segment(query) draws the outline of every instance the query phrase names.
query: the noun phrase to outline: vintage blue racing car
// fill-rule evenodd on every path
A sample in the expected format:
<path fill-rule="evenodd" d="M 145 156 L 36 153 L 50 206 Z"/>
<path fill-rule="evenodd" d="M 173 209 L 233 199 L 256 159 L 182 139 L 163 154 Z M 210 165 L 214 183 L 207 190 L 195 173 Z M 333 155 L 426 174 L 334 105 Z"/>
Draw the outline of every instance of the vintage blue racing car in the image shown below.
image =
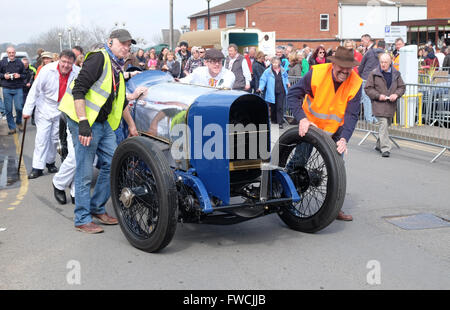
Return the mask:
<path fill-rule="evenodd" d="M 138 86 L 148 87 L 148 91 L 133 104 L 133 114 L 140 136 L 126 139 L 120 143 L 114 154 L 111 170 L 111 197 L 122 231 L 132 245 L 147 252 L 155 252 L 167 246 L 175 234 L 177 223 L 233 224 L 276 212 L 291 229 L 304 232 L 316 232 L 326 227 L 336 218 L 344 200 L 346 184 L 345 168 L 342 157 L 337 153 L 335 144 L 328 135 L 316 128 L 311 128 L 304 138 L 299 137 L 296 126 L 284 132 L 275 144 L 271 144 L 271 126 L 266 102 L 258 96 L 239 91 L 184 84 L 174 81 L 172 77 L 160 71 L 147 71 L 132 78 L 126 86 L 131 93 Z M 301 158 L 296 157 L 295 165 L 291 161 L 296 148 L 304 149 Z"/>

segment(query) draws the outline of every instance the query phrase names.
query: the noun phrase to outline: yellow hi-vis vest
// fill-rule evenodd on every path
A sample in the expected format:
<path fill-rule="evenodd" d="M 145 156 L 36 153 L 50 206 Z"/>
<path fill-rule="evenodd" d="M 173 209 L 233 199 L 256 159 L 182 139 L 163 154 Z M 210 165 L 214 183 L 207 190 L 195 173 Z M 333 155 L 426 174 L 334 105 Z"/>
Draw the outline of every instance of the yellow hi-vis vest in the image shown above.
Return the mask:
<path fill-rule="evenodd" d="M 86 108 L 86 115 L 91 127 L 96 120 L 101 108 L 106 102 L 110 95 L 113 84 L 113 74 L 110 56 L 104 48 L 93 52 L 102 52 L 105 60 L 101 77 L 94 83 L 85 96 Z M 117 129 L 120 123 L 122 116 L 126 93 L 125 83 L 124 78 L 122 73 L 120 73 L 120 81 L 118 93 L 112 104 L 112 110 L 108 116 L 107 120 L 113 130 Z M 75 79 L 70 85 L 62 99 L 59 106 L 59 110 L 67 114 L 70 118 L 76 122 L 80 122 L 77 116 L 72 91 L 75 83 Z M 90 53 L 85 56 L 87 58 Z"/>

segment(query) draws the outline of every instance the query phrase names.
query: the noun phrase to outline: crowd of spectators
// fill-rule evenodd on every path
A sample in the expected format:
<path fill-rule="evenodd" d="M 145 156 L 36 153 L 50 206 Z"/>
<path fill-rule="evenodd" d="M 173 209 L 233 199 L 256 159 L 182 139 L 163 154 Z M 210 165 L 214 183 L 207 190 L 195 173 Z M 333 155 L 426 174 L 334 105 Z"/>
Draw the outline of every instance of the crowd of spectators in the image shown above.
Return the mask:
<path fill-rule="evenodd" d="M 364 34 L 358 46 L 355 41 L 347 40 L 343 42 L 342 47 L 330 48 L 322 45 L 312 48 L 305 44 L 299 49 L 290 44 L 276 47 L 274 55 L 267 55 L 253 46 L 241 47 L 231 43 L 226 50 L 226 57 L 221 51 L 200 46 L 189 46 L 188 42 L 181 42 L 173 51 L 164 46 L 159 52 L 154 48 L 147 50 L 139 49 L 117 62 L 112 55 L 113 65 L 117 79 L 124 70 L 125 81 L 141 71 L 158 70 L 169 73 L 176 81 L 244 91 L 261 96 L 267 103 L 271 121 L 283 128 L 286 101 L 302 86 L 306 92 L 313 92 L 311 84 L 313 73 L 331 67 L 345 77 L 340 80 L 333 76 L 335 91 L 350 77 L 352 81 L 360 81 L 355 90 L 356 94 L 351 101 L 352 114 L 357 115 L 362 105 L 365 121 L 380 124 L 380 138 L 377 142 L 376 149 L 381 152 L 383 157 L 389 157 L 391 148 L 388 132 L 388 128 L 396 111 L 396 102 L 405 92 L 405 85 L 399 72 L 400 50 L 406 43 L 399 37 L 390 51 L 386 49 L 386 43 L 382 40 L 373 40 L 370 35 Z M 59 55 L 42 49 L 38 50 L 36 59 L 32 64 L 28 58 L 16 59 L 14 46 L 7 49 L 7 58 L 0 61 L 0 76 L 3 98 L 0 102 L 0 111 L 7 120 L 10 134 L 15 134 L 17 129 L 22 131 L 22 108 L 24 120 L 32 116 L 35 103 L 25 99 L 36 97 L 36 88 L 43 89 L 48 86 L 41 80 L 50 80 L 58 84 L 53 90 L 54 94 L 46 99 L 44 108 L 36 109 L 36 117 L 37 129 L 32 171 L 28 178 L 33 179 L 42 175 L 46 166 L 51 174 L 58 172 L 55 162 L 57 134 L 55 130 L 43 132 L 44 120 L 52 123 L 53 128 L 59 128 L 59 140 L 63 146 L 67 120 L 61 122 L 60 113 L 57 108 L 63 97 L 67 88 L 75 78 L 86 59 L 82 78 L 89 77 L 88 70 L 95 57 L 100 59 L 93 72 L 100 75 L 104 57 L 108 57 L 102 52 L 86 57 L 82 47 L 78 46 Z M 421 69 L 440 68 L 450 70 L 450 48 L 437 49 L 430 44 L 418 48 L 418 60 Z M 55 196 L 60 203 L 65 203 L 65 199 L 60 198 L 66 185 L 57 188 L 54 183 Z M 112 39 L 107 47 L 103 43 L 97 48 L 104 48 L 108 51 L 113 45 Z M 127 99 L 134 100 L 142 94 L 127 94 Z M 340 61 L 347 56 L 351 59 L 345 67 Z M 75 203 L 74 189 L 72 185 L 71 196 Z M 53 111 L 55 115 L 51 120 L 46 119 Z M 71 167 L 79 166 L 82 160 L 77 160 L 77 166 L 73 162 Z M 69 126 L 79 126 L 69 120 Z M 13 106 L 16 112 L 15 120 L 13 116 Z M 335 94 L 331 90 L 321 91 Z M 127 124 L 131 116 L 126 116 Z M 67 184 L 72 184 L 73 176 Z M 41 78 L 36 79 L 41 71 Z M 36 85 L 32 89 L 33 81 Z M 354 130 L 354 124 L 350 131 Z"/>

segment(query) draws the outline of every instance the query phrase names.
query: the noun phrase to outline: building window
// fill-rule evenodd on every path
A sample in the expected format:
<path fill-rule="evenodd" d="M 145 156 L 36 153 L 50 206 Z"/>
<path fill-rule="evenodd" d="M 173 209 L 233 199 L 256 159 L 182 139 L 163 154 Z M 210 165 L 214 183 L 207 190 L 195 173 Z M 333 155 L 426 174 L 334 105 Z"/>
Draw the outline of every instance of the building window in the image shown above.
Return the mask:
<path fill-rule="evenodd" d="M 320 14 L 320 31 L 329 31 L 329 14 Z"/>
<path fill-rule="evenodd" d="M 219 16 L 212 16 L 210 19 L 211 25 L 210 29 L 218 29 L 219 27 Z"/>
<path fill-rule="evenodd" d="M 236 14 L 234 13 L 230 14 L 227 14 L 226 17 L 226 27 L 229 27 L 236 26 Z"/>
<path fill-rule="evenodd" d="M 205 28 L 205 19 L 203 18 L 198 18 L 197 21 L 197 30 L 204 30 Z"/>

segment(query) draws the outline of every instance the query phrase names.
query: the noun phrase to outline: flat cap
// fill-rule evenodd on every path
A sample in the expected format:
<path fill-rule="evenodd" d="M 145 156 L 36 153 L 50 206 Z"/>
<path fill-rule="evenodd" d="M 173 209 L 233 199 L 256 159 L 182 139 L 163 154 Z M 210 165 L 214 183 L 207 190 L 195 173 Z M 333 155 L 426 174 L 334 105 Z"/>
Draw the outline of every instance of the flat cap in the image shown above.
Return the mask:
<path fill-rule="evenodd" d="M 112 31 L 109 37 L 112 38 L 110 39 L 116 38 L 121 42 L 125 42 L 131 40 L 132 45 L 133 44 L 136 44 L 136 42 L 132 37 L 128 30 L 124 29 L 119 29 Z"/>
<path fill-rule="evenodd" d="M 206 50 L 205 57 L 203 57 L 207 60 L 211 59 L 212 60 L 220 60 L 225 58 L 223 53 L 220 51 L 214 48 L 213 48 Z"/>

